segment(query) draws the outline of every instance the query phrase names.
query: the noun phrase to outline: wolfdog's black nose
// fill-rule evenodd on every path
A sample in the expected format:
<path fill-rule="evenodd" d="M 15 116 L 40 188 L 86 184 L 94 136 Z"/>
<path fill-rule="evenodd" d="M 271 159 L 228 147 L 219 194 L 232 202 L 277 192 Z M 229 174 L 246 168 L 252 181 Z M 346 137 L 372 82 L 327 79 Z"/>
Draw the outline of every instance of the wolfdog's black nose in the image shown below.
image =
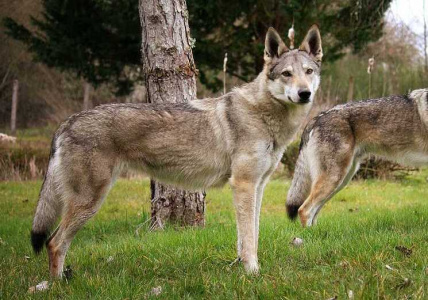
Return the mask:
<path fill-rule="evenodd" d="M 308 102 L 309 99 L 311 95 L 311 92 L 310 91 L 306 89 L 303 89 L 298 91 L 298 94 L 300 98 L 300 102 Z"/>

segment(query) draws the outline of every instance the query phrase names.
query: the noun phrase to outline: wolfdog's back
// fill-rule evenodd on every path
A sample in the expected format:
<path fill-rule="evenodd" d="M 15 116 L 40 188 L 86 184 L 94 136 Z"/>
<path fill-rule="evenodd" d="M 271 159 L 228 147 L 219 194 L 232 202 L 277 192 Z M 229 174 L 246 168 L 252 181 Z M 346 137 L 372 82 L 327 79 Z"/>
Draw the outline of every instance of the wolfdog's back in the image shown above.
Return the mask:
<path fill-rule="evenodd" d="M 388 157 L 396 153 L 400 153 L 408 151 L 410 147 L 417 151 L 423 152 L 428 149 L 423 149 L 425 144 L 419 141 L 428 139 L 428 129 L 426 125 L 428 120 L 423 121 L 424 117 L 421 113 L 420 106 L 420 102 L 427 101 L 426 99 L 420 99 L 413 96 L 392 96 L 384 98 L 361 101 L 337 106 L 321 114 L 310 122 L 306 128 L 302 136 L 302 146 L 308 143 L 310 136 L 314 135 L 320 144 L 327 143 L 333 144 L 350 139 L 354 140 L 358 150 L 361 154 L 370 153 L 381 155 Z"/>
<path fill-rule="evenodd" d="M 210 114 L 216 113 L 214 109 L 201 110 L 189 104 L 117 104 L 101 106 L 93 110 L 87 111 L 73 116 L 61 126 L 56 136 L 57 146 L 67 150 L 68 158 L 63 159 L 64 165 L 69 161 L 70 166 L 75 165 L 78 155 L 90 161 L 99 152 L 113 164 L 124 163 L 140 168 L 152 176 L 161 180 L 181 184 L 186 187 L 200 188 L 215 184 L 228 170 L 220 172 L 217 168 L 228 169 L 229 158 L 230 154 L 224 144 L 227 139 L 226 130 L 220 130 Z M 210 173 L 217 174 L 215 178 L 208 178 Z"/>

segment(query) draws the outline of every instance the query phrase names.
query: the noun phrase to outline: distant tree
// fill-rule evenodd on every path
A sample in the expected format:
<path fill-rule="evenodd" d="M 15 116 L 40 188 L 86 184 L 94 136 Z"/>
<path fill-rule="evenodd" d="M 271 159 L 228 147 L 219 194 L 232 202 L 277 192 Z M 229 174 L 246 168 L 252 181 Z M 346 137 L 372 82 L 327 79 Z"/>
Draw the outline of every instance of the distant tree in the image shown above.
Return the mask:
<path fill-rule="evenodd" d="M 368 42 L 377 40 L 382 34 L 383 22 L 383 17 L 390 4 L 391 0 L 248 0 L 218 0 L 214 1 L 198 0 L 189 0 L 190 26 L 193 36 L 196 40 L 194 51 L 194 56 L 200 70 L 200 81 L 214 90 L 221 88 L 221 80 L 214 76 L 222 70 L 224 53 L 228 52 L 228 73 L 244 80 L 250 80 L 260 71 L 263 66 L 262 54 L 265 34 L 269 26 L 273 26 L 285 37 L 294 21 L 297 41 L 301 39 L 309 26 L 315 23 L 319 24 L 323 37 L 324 61 L 330 62 L 342 57 L 345 48 L 351 48 L 358 53 Z"/>
<path fill-rule="evenodd" d="M 35 60 L 63 71 L 70 71 L 83 79 L 95 87 L 108 82 L 112 83 L 117 87 L 116 94 L 128 94 L 132 88 L 135 79 L 130 74 L 139 72 L 129 72 L 129 67 L 136 70 L 141 60 L 140 52 L 141 38 L 140 25 L 138 11 L 138 1 L 122 0 L 109 1 L 105 0 L 42 0 L 43 10 L 41 19 L 30 16 L 32 27 L 28 28 L 7 17 L 3 21 L 8 35 L 26 44 L 29 48 L 30 52 L 34 53 Z"/>

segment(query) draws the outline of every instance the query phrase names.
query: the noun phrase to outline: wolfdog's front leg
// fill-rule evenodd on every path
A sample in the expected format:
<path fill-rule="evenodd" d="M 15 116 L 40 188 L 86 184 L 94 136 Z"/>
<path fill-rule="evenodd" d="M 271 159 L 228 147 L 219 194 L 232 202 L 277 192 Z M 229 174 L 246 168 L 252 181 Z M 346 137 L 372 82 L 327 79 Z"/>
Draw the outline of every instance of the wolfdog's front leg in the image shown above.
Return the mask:
<path fill-rule="evenodd" d="M 264 190 L 269 178 L 270 174 L 271 173 L 264 175 L 262 181 L 261 179 L 261 183 L 257 186 L 256 193 L 256 203 L 255 224 L 255 234 L 256 234 L 255 238 L 256 248 L 256 252 L 258 251 L 259 237 L 259 229 L 260 215 L 262 202 L 263 198 Z"/>
<path fill-rule="evenodd" d="M 236 211 L 238 238 L 238 254 L 243 262 L 246 270 L 250 273 L 258 273 L 258 263 L 256 249 L 255 214 L 256 216 L 256 184 L 251 180 L 240 178 L 232 177 L 231 184 L 234 194 L 234 203 Z M 239 248 L 241 245 L 241 252 Z"/>

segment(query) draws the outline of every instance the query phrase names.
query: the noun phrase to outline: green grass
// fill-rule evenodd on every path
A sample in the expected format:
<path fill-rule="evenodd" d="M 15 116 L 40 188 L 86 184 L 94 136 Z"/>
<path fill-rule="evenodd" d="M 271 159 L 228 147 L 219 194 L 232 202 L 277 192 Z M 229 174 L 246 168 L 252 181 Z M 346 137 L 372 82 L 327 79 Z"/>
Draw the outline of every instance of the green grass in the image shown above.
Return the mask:
<path fill-rule="evenodd" d="M 422 171 L 400 182 L 375 181 L 353 182 L 326 205 L 321 214 L 318 225 L 310 229 L 302 229 L 299 223 L 291 223 L 285 216 L 284 203 L 289 183 L 281 180 L 272 181 L 267 188 L 262 212 L 259 257 L 262 273 L 258 276 L 247 276 L 239 264 L 229 265 L 235 258 L 236 233 L 231 192 L 229 187 L 207 191 L 206 227 L 202 229 L 168 229 L 162 232 L 150 232 L 144 224 L 136 235 L 136 229 L 147 220 L 149 209 L 149 190 L 147 181 L 119 180 L 109 195 L 99 213 L 77 234 L 66 259 L 66 265 L 71 265 L 74 277 L 69 281 L 54 281 L 49 290 L 32 295 L 26 293 L 29 287 L 49 278 L 46 251 L 36 257 L 32 252 L 29 241 L 29 232 L 41 182 L 0 182 L 0 299 L 16 298 L 131 299 L 150 298 L 151 289 L 161 285 L 162 292 L 157 299 L 235 299 L 326 299 L 336 296 L 340 299 L 347 299 L 348 290 L 353 290 L 356 299 L 428 299 L 428 171 Z M 304 239 L 304 245 L 298 249 L 289 243 L 296 236 Z M 402 245 L 412 250 L 412 254 L 407 256 L 394 248 Z M 388 270 L 385 265 L 391 266 L 394 270 Z"/>

